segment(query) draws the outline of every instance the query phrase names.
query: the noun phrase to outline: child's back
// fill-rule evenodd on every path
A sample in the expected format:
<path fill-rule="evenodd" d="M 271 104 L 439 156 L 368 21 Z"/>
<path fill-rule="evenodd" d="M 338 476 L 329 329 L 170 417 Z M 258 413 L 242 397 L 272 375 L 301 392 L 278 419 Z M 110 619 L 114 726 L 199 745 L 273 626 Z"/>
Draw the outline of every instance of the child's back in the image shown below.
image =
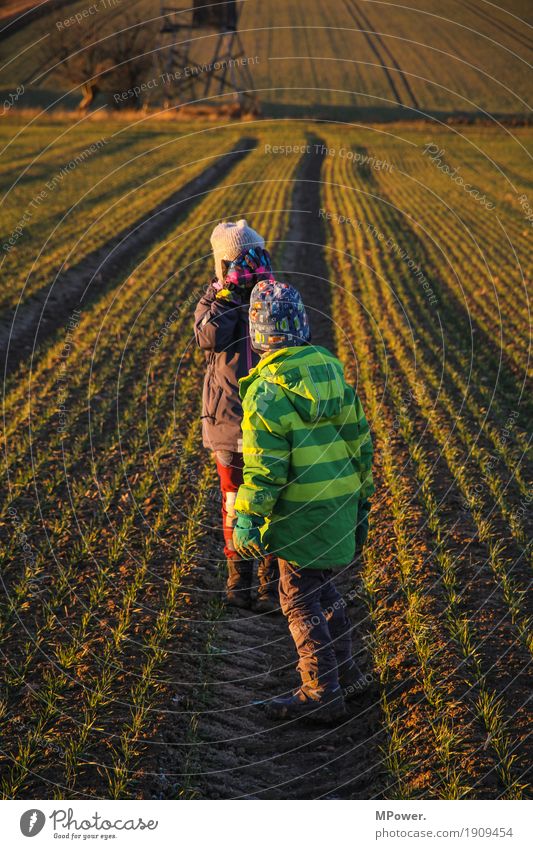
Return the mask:
<path fill-rule="evenodd" d="M 373 492 L 371 469 L 372 449 L 368 425 L 356 392 L 345 382 L 342 364 L 324 348 L 306 345 L 285 348 L 267 355 L 241 384 L 243 403 L 243 448 L 246 459 L 243 485 L 239 491 L 236 510 L 268 518 L 262 537 L 269 551 L 302 567 L 322 569 L 346 565 L 354 556 L 358 501 L 365 501 Z"/>

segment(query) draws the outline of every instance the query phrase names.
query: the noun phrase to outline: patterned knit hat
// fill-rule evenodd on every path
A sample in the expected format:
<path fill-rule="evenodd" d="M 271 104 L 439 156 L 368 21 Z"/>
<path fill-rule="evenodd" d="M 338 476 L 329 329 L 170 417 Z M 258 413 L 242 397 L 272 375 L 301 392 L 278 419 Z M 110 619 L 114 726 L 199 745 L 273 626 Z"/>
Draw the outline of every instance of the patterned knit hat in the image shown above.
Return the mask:
<path fill-rule="evenodd" d="M 265 280 L 258 283 L 251 292 L 250 303 L 249 319 L 250 327 L 250 337 L 252 346 L 255 350 L 264 352 L 284 347 L 301 345 L 310 340 L 310 328 L 304 304 L 298 291 L 290 285 L 276 281 L 269 281 Z"/>
<path fill-rule="evenodd" d="M 211 243 L 214 256 L 216 277 L 219 281 L 223 281 L 225 269 L 224 262 L 229 263 L 234 260 L 244 251 L 252 247 L 264 248 L 265 243 L 263 238 L 252 228 L 248 226 L 246 219 L 241 219 L 236 222 L 221 222 L 214 229 L 211 235 Z"/>

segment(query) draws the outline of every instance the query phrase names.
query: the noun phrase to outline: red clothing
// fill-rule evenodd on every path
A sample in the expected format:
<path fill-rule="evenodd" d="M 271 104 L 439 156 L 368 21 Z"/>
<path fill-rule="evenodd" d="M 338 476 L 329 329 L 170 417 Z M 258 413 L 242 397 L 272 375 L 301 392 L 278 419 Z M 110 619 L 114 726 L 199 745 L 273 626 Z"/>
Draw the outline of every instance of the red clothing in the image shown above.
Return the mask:
<path fill-rule="evenodd" d="M 233 547 L 232 535 L 236 518 L 234 506 L 238 489 L 243 482 L 243 454 L 227 451 L 217 451 L 215 455 L 222 496 L 222 509 L 223 531 L 225 544 L 224 551 L 226 557 L 232 559 L 241 559 Z"/>

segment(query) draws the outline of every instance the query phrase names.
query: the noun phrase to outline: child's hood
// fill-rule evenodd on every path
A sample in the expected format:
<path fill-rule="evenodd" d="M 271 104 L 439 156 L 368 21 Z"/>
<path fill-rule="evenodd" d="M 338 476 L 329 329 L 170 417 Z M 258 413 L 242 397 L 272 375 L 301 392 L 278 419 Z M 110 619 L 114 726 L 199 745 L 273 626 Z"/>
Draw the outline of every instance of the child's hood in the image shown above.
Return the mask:
<path fill-rule="evenodd" d="M 278 385 L 283 389 L 286 396 L 303 420 L 313 422 L 338 416 L 343 406 L 346 386 L 344 378 L 343 367 L 339 360 L 323 347 L 309 345 L 281 349 L 262 359 L 249 375 L 240 381 L 240 394 L 243 399 L 251 386 L 259 379 Z"/>

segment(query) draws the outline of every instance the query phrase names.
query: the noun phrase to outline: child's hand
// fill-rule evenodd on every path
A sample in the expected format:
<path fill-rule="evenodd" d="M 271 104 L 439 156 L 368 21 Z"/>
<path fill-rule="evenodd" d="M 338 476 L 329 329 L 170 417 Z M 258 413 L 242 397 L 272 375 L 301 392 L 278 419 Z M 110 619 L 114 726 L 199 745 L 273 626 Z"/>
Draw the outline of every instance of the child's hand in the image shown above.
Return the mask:
<path fill-rule="evenodd" d="M 238 554 L 244 559 L 262 559 L 266 553 L 261 541 L 260 528 L 264 521 L 261 517 L 242 514 L 237 512 L 237 521 L 234 527 L 233 536 L 233 544 Z"/>
<path fill-rule="evenodd" d="M 216 293 L 216 299 L 232 304 L 239 307 L 243 302 L 243 292 L 236 287 L 224 284 L 222 288 Z"/>
<path fill-rule="evenodd" d="M 368 500 L 358 503 L 358 519 L 356 529 L 356 548 L 360 551 L 364 546 L 368 537 L 369 523 L 370 501 Z"/>

